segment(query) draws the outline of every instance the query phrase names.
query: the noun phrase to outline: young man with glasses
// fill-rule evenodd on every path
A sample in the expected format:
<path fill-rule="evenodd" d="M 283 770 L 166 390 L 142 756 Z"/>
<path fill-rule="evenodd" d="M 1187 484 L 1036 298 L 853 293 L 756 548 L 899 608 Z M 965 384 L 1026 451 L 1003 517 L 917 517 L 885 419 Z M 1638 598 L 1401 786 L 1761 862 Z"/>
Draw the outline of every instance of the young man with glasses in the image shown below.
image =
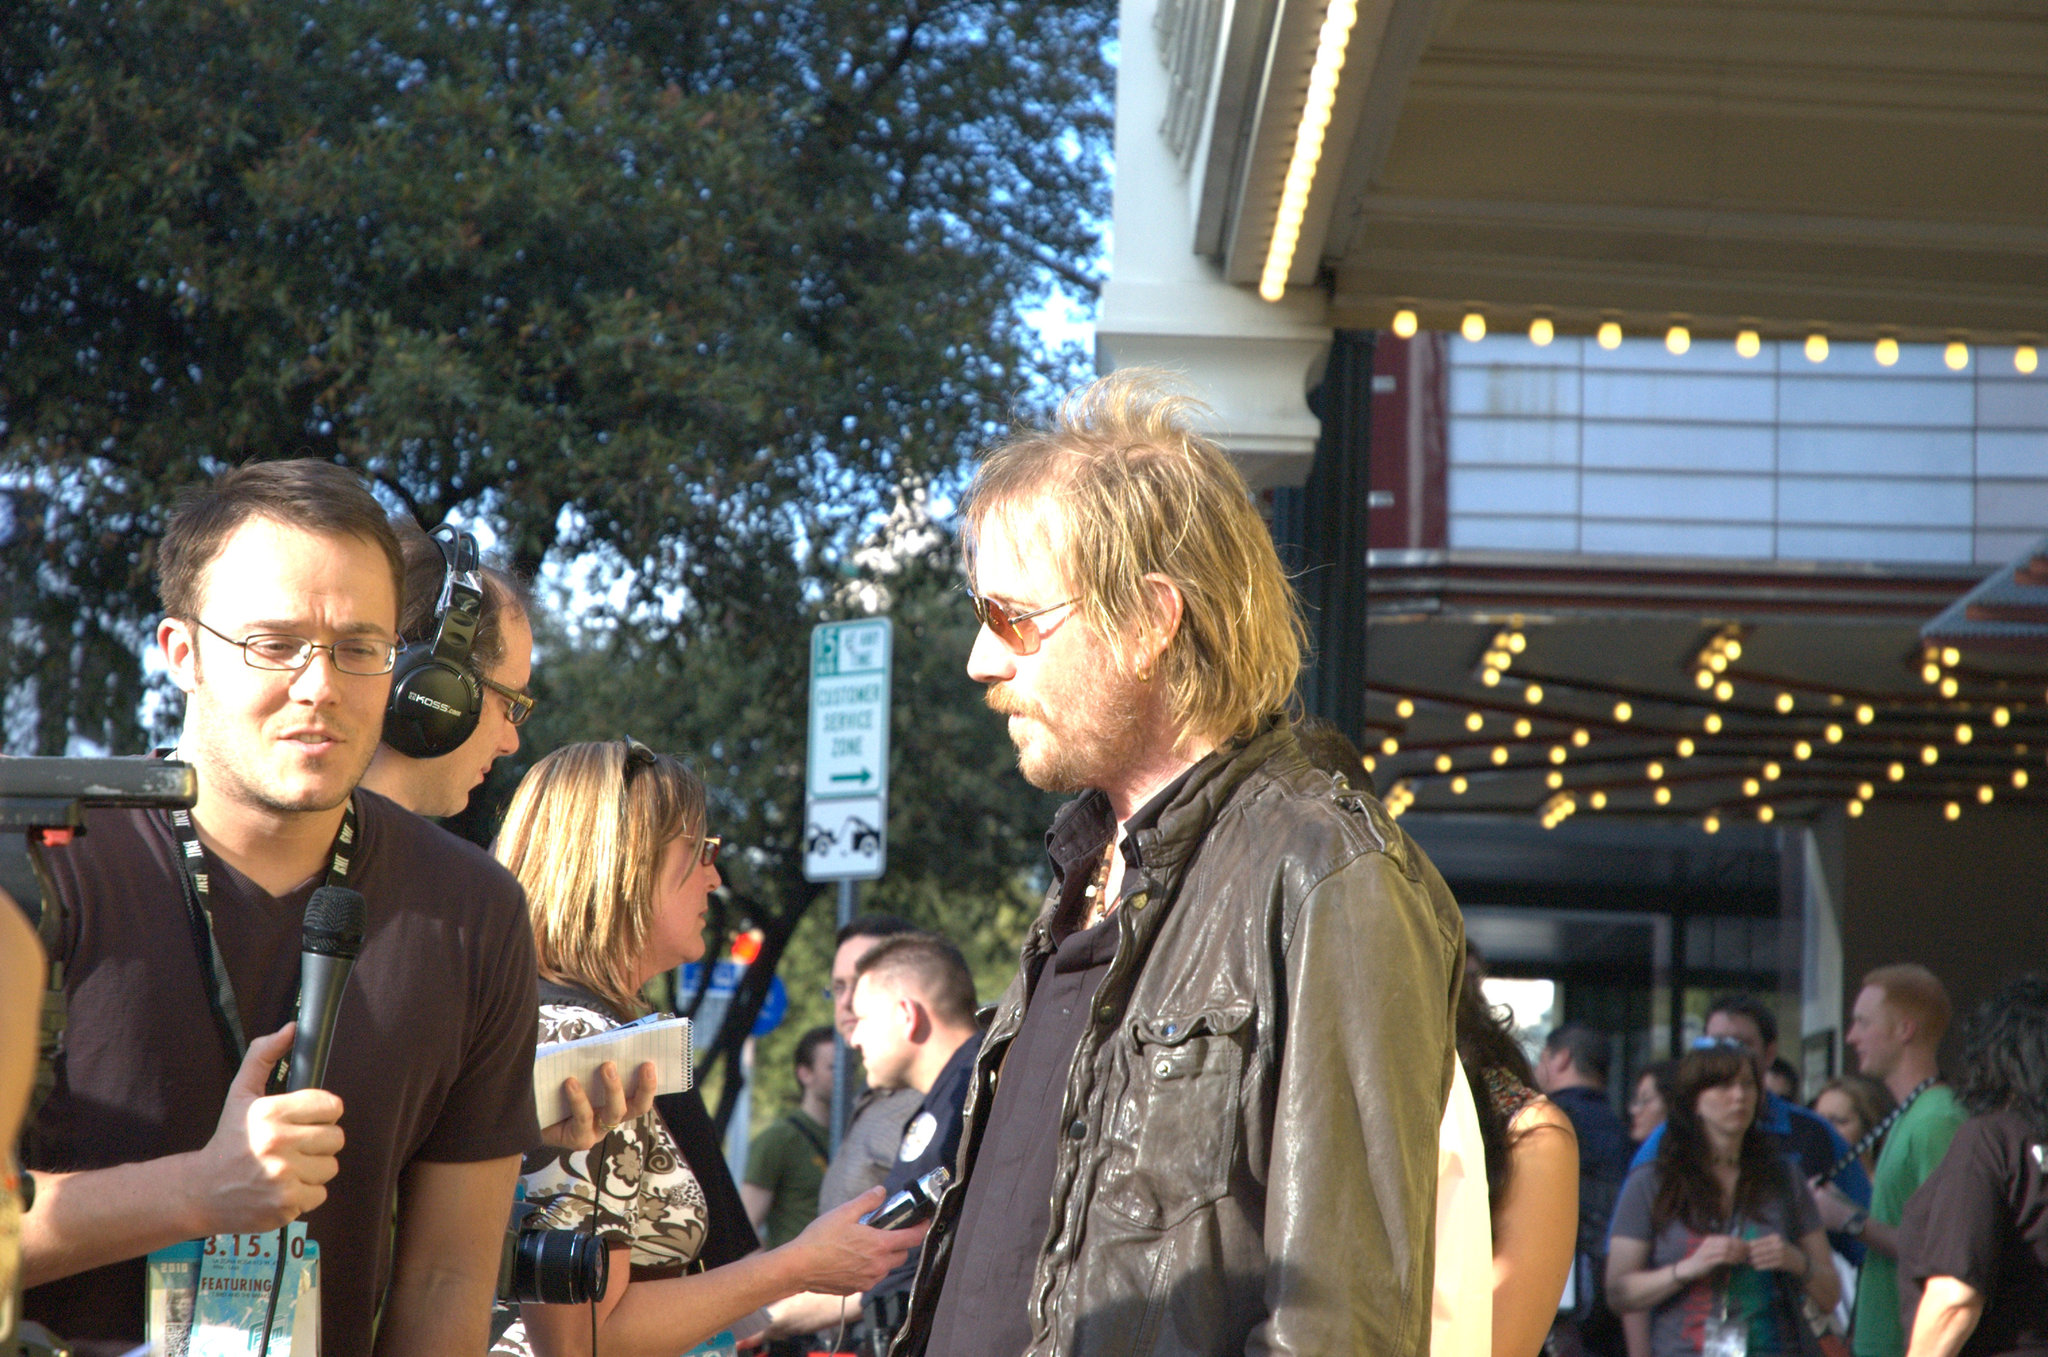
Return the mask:
<path fill-rule="evenodd" d="M 398 642 L 401 555 L 383 511 L 359 481 L 336 465 L 298 460 L 245 465 L 190 493 L 173 512 L 157 558 L 165 613 L 156 638 L 187 707 L 177 754 L 197 767 L 200 795 L 191 813 L 91 811 L 85 835 L 46 854 L 66 919 L 59 949 L 70 1013 L 55 1085 L 26 1141 L 39 1192 L 23 1227 L 26 1312 L 87 1352 L 124 1351 L 144 1338 L 145 1254 L 193 1238 L 270 1235 L 302 1216 L 322 1255 L 323 1351 L 338 1357 L 482 1352 L 502 1230 L 522 1152 L 538 1139 L 531 1079 L 537 965 L 518 883 L 484 853 L 357 786 L 377 748 Z M 274 1069 L 292 1047 L 305 909 L 320 885 L 345 885 L 366 900 L 364 944 L 342 995 L 325 1087 L 278 1094 Z"/>
<path fill-rule="evenodd" d="M 1195 425 L 1199 408 L 1146 372 L 1119 371 L 1071 397 L 1051 429 L 1021 433 L 984 457 L 962 511 L 967 570 L 982 628 L 966 664 L 1007 726 L 1027 781 L 1074 794 L 1047 834 L 1051 887 L 975 1061 L 954 1185 L 940 1202 L 896 1353 L 957 1357 L 1049 1357 L 1101 1353 L 1405 1353 L 1428 1345 L 1439 1135 L 1454 1072 L 1453 1021 L 1463 938 L 1459 912 L 1439 876 L 1376 802 L 1312 766 L 1286 719 L 1305 640 L 1297 602 L 1241 475 Z"/>

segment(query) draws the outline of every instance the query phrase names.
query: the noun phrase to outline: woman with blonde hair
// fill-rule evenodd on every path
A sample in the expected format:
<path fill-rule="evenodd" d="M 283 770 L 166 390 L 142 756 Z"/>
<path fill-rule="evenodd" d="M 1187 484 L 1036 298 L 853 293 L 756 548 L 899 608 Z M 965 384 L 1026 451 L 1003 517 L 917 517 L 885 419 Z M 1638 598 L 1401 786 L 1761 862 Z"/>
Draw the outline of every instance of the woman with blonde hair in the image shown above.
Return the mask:
<path fill-rule="evenodd" d="M 542 979 L 538 1040 L 543 1044 L 587 1036 L 630 1021 L 642 1012 L 639 991 L 650 977 L 703 956 L 708 894 L 722 884 L 715 863 L 720 840 L 708 833 L 704 786 L 679 760 L 629 740 L 568 746 L 541 759 L 517 789 L 494 852 L 526 890 Z M 528 1156 L 524 1176 L 527 1200 L 539 1208 L 529 1226 L 592 1231 L 609 1246 L 608 1287 L 590 1306 L 528 1305 L 491 1351 L 520 1357 L 585 1357 L 600 1345 L 607 1357 L 670 1357 L 726 1330 L 770 1302 L 805 1290 L 847 1295 L 877 1283 L 922 1239 L 923 1228 L 883 1232 L 856 1223 L 882 1196 L 879 1187 L 816 1220 L 791 1243 L 704 1271 L 691 1271 L 710 1228 L 704 1194 L 657 1113 L 611 1126 L 598 1144 L 584 1151 L 546 1147 Z"/>
<path fill-rule="evenodd" d="M 1829 1080 L 1814 1097 L 1810 1108 L 1827 1120 L 1851 1147 L 1857 1146 L 1870 1131 L 1881 1124 L 1897 1107 L 1896 1099 L 1882 1081 L 1859 1074 L 1847 1074 Z M 1873 1173 L 1884 1140 L 1881 1136 L 1859 1156 L 1867 1173 Z"/>

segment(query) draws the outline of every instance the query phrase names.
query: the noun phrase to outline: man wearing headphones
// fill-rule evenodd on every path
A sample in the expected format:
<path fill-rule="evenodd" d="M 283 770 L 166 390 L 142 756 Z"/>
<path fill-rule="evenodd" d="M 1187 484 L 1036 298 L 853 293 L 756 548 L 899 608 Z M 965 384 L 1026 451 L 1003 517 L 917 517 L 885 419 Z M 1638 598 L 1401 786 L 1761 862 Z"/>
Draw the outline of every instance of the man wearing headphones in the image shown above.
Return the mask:
<path fill-rule="evenodd" d="M 381 741 L 360 785 L 420 815 L 438 818 L 459 814 L 498 759 L 519 750 L 519 730 L 535 704 L 527 689 L 531 677 L 533 642 L 527 591 L 514 575 L 481 563 L 478 545 L 472 535 L 445 526 L 430 536 L 409 520 L 393 522 L 405 568 L 399 632 L 406 645 L 395 665 Z M 594 1145 L 606 1129 L 649 1111 L 656 1087 L 651 1068 L 636 1083 L 630 1100 L 613 1062 L 604 1063 L 596 1108 L 573 1076 L 564 1088 L 572 1116 L 542 1130 L 547 1143 L 572 1150 Z"/>
<path fill-rule="evenodd" d="M 361 785 L 427 817 L 445 817 L 460 813 L 497 760 L 519 749 L 519 729 L 535 703 L 528 693 L 533 645 L 525 591 L 513 576 L 481 565 L 474 537 L 445 527 L 431 537 L 409 522 L 396 523 L 405 569 L 400 631 L 406 646 L 395 667 L 382 740 Z"/>

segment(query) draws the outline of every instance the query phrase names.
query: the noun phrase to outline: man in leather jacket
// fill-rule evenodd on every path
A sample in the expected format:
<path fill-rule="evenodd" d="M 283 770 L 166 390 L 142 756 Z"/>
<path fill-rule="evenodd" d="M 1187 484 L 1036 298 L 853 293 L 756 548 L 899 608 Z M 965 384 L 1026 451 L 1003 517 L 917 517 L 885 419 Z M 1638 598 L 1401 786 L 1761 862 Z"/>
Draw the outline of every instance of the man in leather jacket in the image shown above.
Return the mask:
<path fill-rule="evenodd" d="M 896 1353 L 971 1357 L 1103 1353 L 1413 1354 L 1428 1350 L 1438 1131 L 1450 1082 L 1463 926 L 1443 881 L 1375 800 L 1310 765 L 1282 714 L 1298 675 L 1303 637 L 1296 603 L 1242 479 L 1216 446 L 1192 431 L 1193 405 L 1150 374 L 1120 371 L 1071 397 L 1052 430 L 1015 437 L 983 460 L 962 519 L 979 633 L 967 667 L 1008 722 L 1023 774 L 1037 786 L 1077 793 L 1047 834 L 1053 883 L 975 1063 L 955 1184 L 942 1199 Z"/>

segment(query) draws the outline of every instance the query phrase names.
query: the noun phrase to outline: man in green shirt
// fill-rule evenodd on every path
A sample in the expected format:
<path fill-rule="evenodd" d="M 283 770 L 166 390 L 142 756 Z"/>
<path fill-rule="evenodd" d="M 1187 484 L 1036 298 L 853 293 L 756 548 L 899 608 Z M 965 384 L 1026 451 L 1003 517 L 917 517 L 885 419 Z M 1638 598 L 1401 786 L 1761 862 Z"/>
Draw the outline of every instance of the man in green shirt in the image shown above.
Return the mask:
<path fill-rule="evenodd" d="M 1881 967 L 1867 974 L 1852 1010 L 1846 1042 L 1857 1051 L 1862 1073 L 1882 1080 L 1900 1104 L 1875 1165 L 1871 1206 L 1867 1216 L 1831 1185 L 1818 1191 L 1819 1208 L 1826 1227 L 1860 1236 L 1867 1249 L 1856 1293 L 1851 1345 L 1856 1357 L 1901 1357 L 1906 1348 L 1897 1283 L 1897 1228 L 1907 1200 L 1940 1163 L 1966 1115 L 1948 1088 L 1938 1082 L 1937 1050 L 1950 1022 L 1951 1006 L 1941 982 L 1923 966 L 1902 964 Z"/>
<path fill-rule="evenodd" d="M 752 1140 L 740 1193 L 752 1221 L 770 1249 L 795 1238 L 818 1213 L 819 1190 L 830 1158 L 830 1133 L 827 1126 L 833 1090 L 834 1028 L 825 1024 L 804 1033 L 795 1047 L 794 1069 L 800 1095 L 799 1104 Z"/>

